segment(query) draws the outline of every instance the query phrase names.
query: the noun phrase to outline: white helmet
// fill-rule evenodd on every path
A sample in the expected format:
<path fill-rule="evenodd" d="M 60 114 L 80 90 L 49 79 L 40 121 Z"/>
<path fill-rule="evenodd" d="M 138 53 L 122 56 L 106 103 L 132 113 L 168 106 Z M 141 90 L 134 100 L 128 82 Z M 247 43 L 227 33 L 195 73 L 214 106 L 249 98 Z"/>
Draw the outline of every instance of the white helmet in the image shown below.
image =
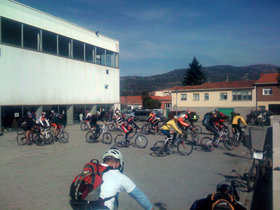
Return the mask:
<path fill-rule="evenodd" d="M 114 147 L 113 147 L 111 148 L 107 151 L 105 153 L 103 156 L 102 160 L 103 158 L 103 160 L 107 157 L 113 157 L 115 159 L 120 160 L 120 165 L 121 169 L 123 166 L 123 160 L 121 152 L 119 151 L 120 150 Z"/>
<path fill-rule="evenodd" d="M 173 118 L 174 119 L 178 119 L 178 116 L 175 115 Z"/>

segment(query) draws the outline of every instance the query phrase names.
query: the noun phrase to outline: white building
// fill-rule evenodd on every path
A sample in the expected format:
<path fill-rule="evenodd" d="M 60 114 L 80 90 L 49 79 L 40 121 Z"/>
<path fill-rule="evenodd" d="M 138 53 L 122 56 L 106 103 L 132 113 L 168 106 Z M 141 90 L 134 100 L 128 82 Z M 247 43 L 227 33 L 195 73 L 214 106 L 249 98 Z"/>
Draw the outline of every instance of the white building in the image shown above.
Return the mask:
<path fill-rule="evenodd" d="M 91 31 L 74 24 L 11 0 L 0 0 L 0 117 L 0 130 L 1 128 L 1 118 L 3 127 L 10 125 L 15 116 L 24 116 L 28 110 L 35 112 L 39 116 L 42 110 L 47 112 L 53 109 L 58 112 L 67 111 L 67 123 L 73 123 L 73 119 L 80 113 L 85 111 L 86 109 L 94 112 L 98 109 L 102 108 L 107 110 L 113 106 L 118 106 L 120 102 L 119 83 L 119 77 L 120 73 L 119 64 L 119 42 L 96 32 Z"/>

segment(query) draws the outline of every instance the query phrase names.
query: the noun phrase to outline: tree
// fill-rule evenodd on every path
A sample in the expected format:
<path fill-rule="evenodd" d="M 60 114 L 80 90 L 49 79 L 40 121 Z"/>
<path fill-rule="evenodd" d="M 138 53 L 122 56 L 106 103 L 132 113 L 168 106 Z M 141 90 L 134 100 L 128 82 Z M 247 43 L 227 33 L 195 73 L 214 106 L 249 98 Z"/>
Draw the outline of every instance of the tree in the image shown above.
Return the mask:
<path fill-rule="evenodd" d="M 192 63 L 189 64 L 189 68 L 187 69 L 186 70 L 185 77 L 184 75 L 183 85 L 200 85 L 206 82 L 207 81 L 207 77 L 205 73 L 202 70 L 202 65 L 200 65 L 196 58 L 197 57 L 194 57 Z"/>
<path fill-rule="evenodd" d="M 161 107 L 161 102 L 159 100 L 153 99 L 151 97 L 147 91 L 143 91 L 142 94 L 142 104 L 144 109 L 157 109 Z"/>

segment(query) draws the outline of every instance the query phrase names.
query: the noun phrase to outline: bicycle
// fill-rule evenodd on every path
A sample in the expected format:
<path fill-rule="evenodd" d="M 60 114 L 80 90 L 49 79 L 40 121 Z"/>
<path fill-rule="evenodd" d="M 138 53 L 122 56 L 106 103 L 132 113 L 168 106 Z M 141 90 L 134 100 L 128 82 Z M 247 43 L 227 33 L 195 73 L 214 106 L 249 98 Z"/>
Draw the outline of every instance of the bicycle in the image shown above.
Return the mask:
<path fill-rule="evenodd" d="M 165 137 L 165 141 L 163 141 L 161 140 L 156 142 L 153 148 L 154 153 L 159 157 L 163 157 L 167 155 L 172 154 L 172 146 L 177 147 L 177 149 L 178 153 L 184 156 L 190 155 L 191 154 L 193 150 L 193 146 L 192 142 L 186 139 L 185 135 L 181 135 L 180 133 L 174 142 L 174 144 L 172 144 L 172 141 L 173 137 L 169 138 Z"/>
<path fill-rule="evenodd" d="M 199 140 L 199 136 L 197 130 L 194 126 L 190 125 L 188 129 L 186 131 L 186 127 L 185 127 L 182 129 L 187 132 L 183 132 L 186 134 L 186 138 L 187 140 L 189 133 L 190 135 L 192 140 L 195 145 L 198 145 Z"/>
<path fill-rule="evenodd" d="M 101 136 L 102 133 L 102 138 L 101 142 L 105 144 L 111 144 L 112 142 L 112 135 L 107 131 L 106 124 L 105 124 L 101 126 L 100 125 L 100 129 L 98 133 L 97 134 L 95 129 L 93 129 L 87 132 L 86 137 L 86 142 L 92 143 L 96 143 L 100 141 L 96 140 Z"/>
<path fill-rule="evenodd" d="M 266 179 L 268 174 L 268 170 L 272 168 L 272 161 L 270 157 L 268 157 L 268 150 L 263 151 L 259 150 L 254 150 L 253 153 L 253 161 L 252 165 L 249 170 L 247 182 L 247 188 L 248 192 L 250 192 L 254 190 L 256 188 L 257 182 L 260 176 L 264 179 Z"/>
<path fill-rule="evenodd" d="M 240 133 L 239 130 L 235 128 L 233 128 L 233 138 L 235 146 L 238 147 L 240 144 L 241 143 L 244 141 L 245 137 L 245 134 L 244 129 L 242 126 L 241 131 Z"/>
<path fill-rule="evenodd" d="M 114 120 L 114 121 L 107 124 L 107 126 L 108 130 L 112 132 L 115 131 L 121 131 L 120 124 L 121 126 L 121 123 L 117 123 L 115 119 Z"/>
<path fill-rule="evenodd" d="M 135 139 L 134 141 L 134 145 L 139 148 L 146 148 L 148 141 L 147 137 L 139 133 L 138 129 L 136 129 L 134 133 L 129 134 L 128 139 L 129 140 Z M 124 134 L 118 134 L 115 138 L 114 140 L 117 147 L 127 147 L 130 145 L 128 145 Z"/>
<path fill-rule="evenodd" d="M 160 127 L 162 126 L 162 122 L 159 122 L 157 126 L 155 127 L 153 126 L 151 122 L 146 122 L 141 128 L 142 133 L 145 135 L 153 134 L 158 133 L 160 134 L 162 132 L 159 132 Z M 156 129 L 157 127 L 157 131 L 156 133 Z"/>
<path fill-rule="evenodd" d="M 60 143 L 68 143 L 69 141 L 69 135 L 65 130 L 65 126 L 61 125 L 61 128 L 59 128 L 59 131 L 57 135 L 54 135 L 53 133 L 55 141 L 58 141 Z"/>
<path fill-rule="evenodd" d="M 83 131 L 89 130 L 90 126 L 89 128 L 89 121 L 85 120 L 83 120 L 82 122 L 81 120 L 80 129 Z"/>
<path fill-rule="evenodd" d="M 223 142 L 225 147 L 229 150 L 233 150 L 235 147 L 234 141 L 228 136 L 228 133 L 226 129 L 225 128 L 221 128 L 218 132 L 219 132 L 219 138 L 214 142 L 213 143 L 213 139 L 207 136 L 203 137 L 200 141 L 200 144 L 203 150 L 208 151 L 213 151 L 215 147 L 218 147 L 219 143 Z"/>

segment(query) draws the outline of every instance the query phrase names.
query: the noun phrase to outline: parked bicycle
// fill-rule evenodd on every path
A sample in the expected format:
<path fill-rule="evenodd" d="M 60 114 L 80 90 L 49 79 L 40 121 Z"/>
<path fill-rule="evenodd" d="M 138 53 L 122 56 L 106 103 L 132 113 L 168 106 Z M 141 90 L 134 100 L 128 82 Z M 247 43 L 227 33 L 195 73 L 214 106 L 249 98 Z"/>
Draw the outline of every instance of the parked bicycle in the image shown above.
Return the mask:
<path fill-rule="evenodd" d="M 259 178 L 261 177 L 265 180 L 269 179 L 267 178 L 269 170 L 271 170 L 272 166 L 272 161 L 268 154 L 268 147 L 265 147 L 265 151 L 258 150 L 254 150 L 253 155 L 253 162 L 248 174 L 247 187 L 248 192 L 250 192 L 254 190 L 255 189 Z"/>
<path fill-rule="evenodd" d="M 106 124 L 105 124 L 101 126 L 100 127 L 99 133 L 98 131 L 97 134 L 95 129 L 91 129 L 91 130 L 87 132 L 86 137 L 86 141 L 90 143 L 95 143 L 99 142 L 98 139 L 102 134 L 102 137 L 101 142 L 105 144 L 111 144 L 112 142 L 112 135 L 107 131 Z"/>
<path fill-rule="evenodd" d="M 134 129 L 136 130 L 130 134 L 129 133 L 128 140 L 130 140 L 131 141 L 134 137 L 134 145 L 139 148 L 146 148 L 146 147 L 148 143 L 148 138 L 145 136 L 139 133 L 138 129 Z M 127 147 L 125 136 L 125 134 L 118 134 L 115 138 L 115 145 L 118 147 Z"/>
<path fill-rule="evenodd" d="M 228 136 L 228 134 L 227 129 L 223 128 L 217 132 L 219 132 L 219 137 L 214 143 L 212 139 L 213 138 L 211 138 L 207 136 L 203 137 L 200 141 L 200 146 L 201 146 L 203 150 L 208 151 L 213 151 L 215 147 L 218 147 L 219 143 L 223 142 L 225 147 L 229 150 L 233 150 L 235 147 L 234 141 Z"/>
<path fill-rule="evenodd" d="M 161 140 L 156 142 L 153 148 L 154 153 L 159 157 L 161 157 L 172 154 L 172 149 L 173 147 L 177 147 L 177 149 L 178 153 L 184 156 L 190 155 L 192 153 L 193 149 L 193 144 L 191 141 L 187 140 L 185 136 L 183 135 L 178 135 L 176 139 L 172 145 L 172 141 L 173 137 L 169 138 L 165 137 L 165 141 L 163 141 Z"/>

